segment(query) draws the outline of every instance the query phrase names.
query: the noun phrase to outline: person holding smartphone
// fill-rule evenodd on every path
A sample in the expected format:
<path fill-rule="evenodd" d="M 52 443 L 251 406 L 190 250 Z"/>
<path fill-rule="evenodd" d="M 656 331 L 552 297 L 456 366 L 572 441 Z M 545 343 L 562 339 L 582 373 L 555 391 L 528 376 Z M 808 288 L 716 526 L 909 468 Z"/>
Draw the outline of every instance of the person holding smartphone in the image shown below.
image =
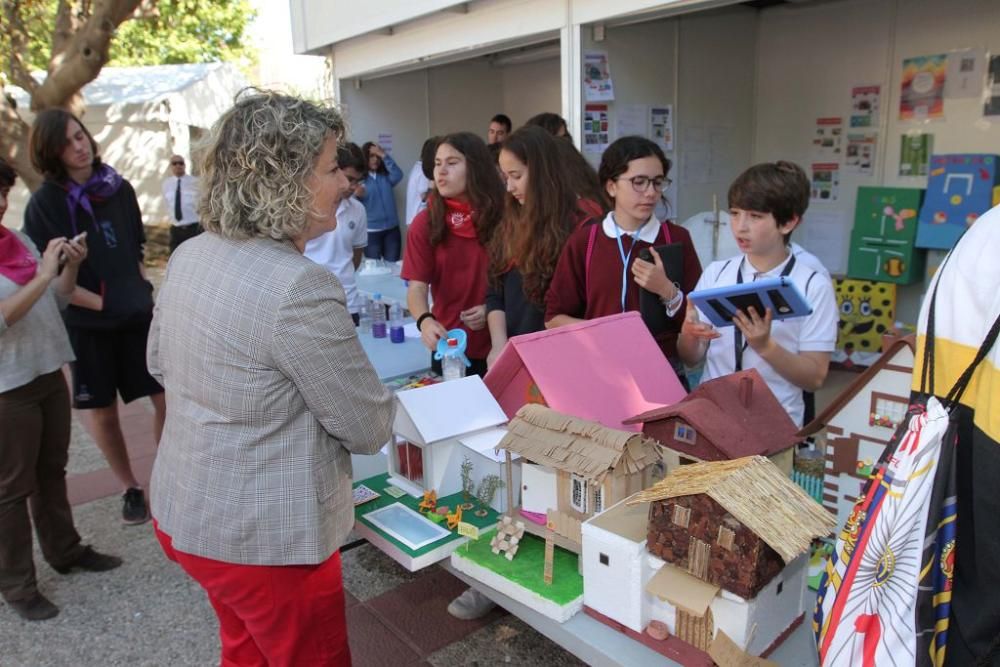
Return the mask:
<path fill-rule="evenodd" d="M 61 366 L 73 360 L 73 353 L 60 314 L 74 291 L 80 265 L 87 258 L 87 244 L 83 236 L 51 238 L 41 255 L 29 238 L 0 224 L 0 595 L 19 616 L 33 622 L 57 616 L 60 609 L 38 590 L 33 559 L 32 519 L 44 558 L 62 575 L 74 569 L 101 571 L 117 568 L 123 561 L 84 545 L 74 526 L 65 480 L 71 429 L 69 397 Z M 15 171 L 0 158 L 0 221 L 6 211 L 8 194 L 16 179 Z"/>

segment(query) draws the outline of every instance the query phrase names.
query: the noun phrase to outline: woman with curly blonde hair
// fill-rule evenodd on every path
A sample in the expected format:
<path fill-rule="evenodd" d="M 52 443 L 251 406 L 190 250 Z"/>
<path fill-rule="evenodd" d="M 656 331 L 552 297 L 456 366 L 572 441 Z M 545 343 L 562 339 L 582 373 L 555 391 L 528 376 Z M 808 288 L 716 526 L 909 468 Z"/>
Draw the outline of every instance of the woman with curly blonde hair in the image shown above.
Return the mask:
<path fill-rule="evenodd" d="M 336 228 L 335 212 L 349 185 L 336 160 L 344 123 L 337 111 L 281 94 L 256 91 L 239 99 L 214 127 L 205 150 L 200 216 L 206 232 L 182 245 L 172 257 L 154 315 L 148 351 L 149 368 L 165 387 L 169 410 L 152 477 L 152 511 L 163 551 L 204 588 L 219 618 L 223 664 L 350 665 L 339 549 L 353 524 L 350 453 L 374 454 L 391 435 L 393 404 L 358 341 L 342 287 L 330 272 L 302 255 L 306 242 Z"/>

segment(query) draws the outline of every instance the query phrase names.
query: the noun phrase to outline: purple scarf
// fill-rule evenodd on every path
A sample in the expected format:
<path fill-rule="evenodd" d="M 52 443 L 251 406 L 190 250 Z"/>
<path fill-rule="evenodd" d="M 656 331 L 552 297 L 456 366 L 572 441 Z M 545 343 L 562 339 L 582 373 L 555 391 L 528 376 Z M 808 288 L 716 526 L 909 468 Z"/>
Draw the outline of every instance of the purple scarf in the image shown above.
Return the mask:
<path fill-rule="evenodd" d="M 69 179 L 64 187 L 67 191 L 67 203 L 69 210 L 70 221 L 74 236 L 79 233 L 77 226 L 77 205 L 81 206 L 94 220 L 94 213 L 90 199 L 92 195 L 99 200 L 104 200 L 114 195 L 120 187 L 123 181 L 122 177 L 109 166 L 101 164 L 94 169 L 90 178 L 83 185 Z"/>

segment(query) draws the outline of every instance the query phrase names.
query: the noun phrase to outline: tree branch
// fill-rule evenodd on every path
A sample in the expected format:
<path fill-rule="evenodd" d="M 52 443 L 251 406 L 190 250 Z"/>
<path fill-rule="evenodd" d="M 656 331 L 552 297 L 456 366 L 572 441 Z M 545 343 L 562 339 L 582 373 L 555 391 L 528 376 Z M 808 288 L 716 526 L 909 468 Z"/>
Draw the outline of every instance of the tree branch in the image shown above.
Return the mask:
<path fill-rule="evenodd" d="M 8 37 L 11 49 L 9 64 L 12 81 L 33 96 L 38 87 L 38 82 L 31 76 L 30 69 L 23 59 L 29 48 L 28 44 L 29 40 L 28 30 L 22 19 L 22 8 L 20 0 L 3 1 L 3 13 L 8 26 Z"/>
<path fill-rule="evenodd" d="M 58 56 L 55 46 L 57 39 L 53 38 L 53 56 L 48 77 L 32 97 L 32 110 L 38 110 L 65 105 L 83 86 L 97 77 L 108 58 L 110 44 L 119 25 L 133 14 L 143 0 L 97 0 L 93 6 L 93 11 L 82 26 L 74 33 L 62 52 Z M 65 0 L 60 0 L 59 12 L 68 11 Z M 61 17 L 57 17 L 57 33 L 61 28 Z"/>
<path fill-rule="evenodd" d="M 26 122 L 22 120 L 10 103 L 5 91 L 0 85 L 0 127 L 4 128 L 0 135 L 0 154 L 7 160 L 22 179 L 27 187 L 33 192 L 40 186 L 42 179 L 39 173 L 35 171 L 31 164 L 28 149 L 28 140 L 30 129 Z"/>

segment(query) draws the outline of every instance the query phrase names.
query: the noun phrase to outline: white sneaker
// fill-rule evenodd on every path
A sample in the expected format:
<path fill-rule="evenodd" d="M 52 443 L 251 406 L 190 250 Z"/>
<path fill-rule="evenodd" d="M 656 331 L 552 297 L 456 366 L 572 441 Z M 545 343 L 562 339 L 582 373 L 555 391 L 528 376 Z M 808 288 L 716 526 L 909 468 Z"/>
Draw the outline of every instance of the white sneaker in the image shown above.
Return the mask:
<path fill-rule="evenodd" d="M 447 610 L 452 616 L 462 620 L 474 620 L 482 617 L 489 613 L 496 605 L 491 599 L 473 588 L 470 587 L 455 599 L 448 605 Z"/>

